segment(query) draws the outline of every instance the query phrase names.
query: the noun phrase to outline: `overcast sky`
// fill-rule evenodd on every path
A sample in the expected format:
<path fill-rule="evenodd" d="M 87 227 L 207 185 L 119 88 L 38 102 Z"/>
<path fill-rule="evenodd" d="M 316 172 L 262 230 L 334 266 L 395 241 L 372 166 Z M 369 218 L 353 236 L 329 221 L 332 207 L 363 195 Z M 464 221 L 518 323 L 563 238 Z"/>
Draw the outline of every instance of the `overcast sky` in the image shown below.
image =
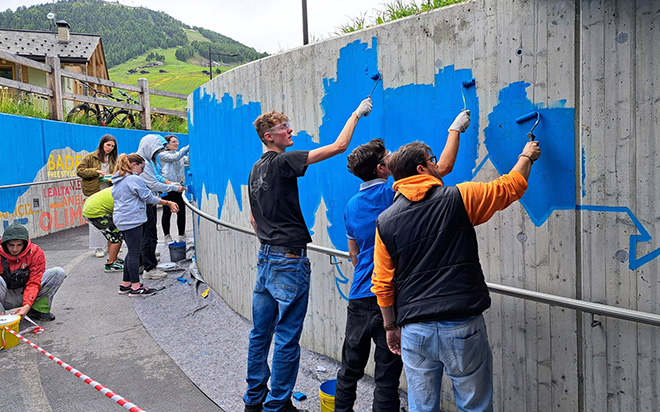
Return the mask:
<path fill-rule="evenodd" d="M 189 25 L 203 27 L 220 33 L 262 52 L 274 53 L 302 46 L 302 0 L 119 0 L 119 3 L 131 6 L 142 6 L 153 10 L 162 11 Z M 366 14 L 370 22 L 376 10 L 383 10 L 388 0 L 307 0 L 309 36 L 311 42 L 330 37 L 330 34 L 337 32 L 340 26 L 350 24 L 353 19 Z M 15 9 L 22 5 L 27 6 L 54 2 L 43 0 L 0 0 L 0 10 Z"/>

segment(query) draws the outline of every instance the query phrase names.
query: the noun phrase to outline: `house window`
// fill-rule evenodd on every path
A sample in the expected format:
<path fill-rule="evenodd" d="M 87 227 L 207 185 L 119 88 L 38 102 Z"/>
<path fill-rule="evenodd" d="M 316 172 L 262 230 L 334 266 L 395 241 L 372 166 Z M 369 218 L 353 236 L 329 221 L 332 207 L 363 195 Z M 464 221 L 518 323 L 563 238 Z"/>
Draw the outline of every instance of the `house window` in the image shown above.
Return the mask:
<path fill-rule="evenodd" d="M 5 78 L 12 80 L 14 79 L 13 72 L 13 67 L 0 67 L 0 77 Z"/>

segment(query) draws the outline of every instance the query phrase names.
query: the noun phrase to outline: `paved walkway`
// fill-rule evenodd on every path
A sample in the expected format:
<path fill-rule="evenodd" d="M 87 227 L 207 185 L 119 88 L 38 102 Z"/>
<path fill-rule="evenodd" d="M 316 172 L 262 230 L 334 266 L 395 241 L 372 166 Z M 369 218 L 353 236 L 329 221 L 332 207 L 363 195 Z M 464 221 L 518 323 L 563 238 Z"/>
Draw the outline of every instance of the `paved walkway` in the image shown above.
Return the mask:
<path fill-rule="evenodd" d="M 69 274 L 54 301 L 53 311 L 58 318 L 53 322 L 43 324 L 47 331 L 37 335 L 28 332 L 26 337 L 61 359 L 145 410 L 152 411 L 242 411 L 248 338 L 250 322 L 230 309 L 218 295 L 211 291 L 206 299 L 200 296 L 207 286 L 198 282 L 182 283 L 175 278 L 182 276 L 189 279 L 189 260 L 183 262 L 182 269 L 171 272 L 167 279 L 146 281 L 147 285 L 166 288 L 154 296 L 145 298 L 130 298 L 116 293 L 121 273 L 104 274 L 102 268 L 103 260 L 95 257 L 88 247 L 88 228 L 82 227 L 35 239 L 36 243 L 45 250 L 48 266 L 62 266 Z M 120 411 L 119 406 L 28 345 L 22 344 L 0 353 L 0 412 L 84 411 Z M 308 399 L 295 405 L 312 411 L 320 411 L 318 388 L 323 381 L 335 378 L 339 362 L 303 349 L 299 375 L 295 390 L 306 394 Z M 374 380 L 367 377 L 359 383 L 356 412 L 370 411 Z M 163 262 L 170 261 L 167 246 L 161 242 L 158 246 Z M 30 326 L 23 322 L 20 329 Z"/>
<path fill-rule="evenodd" d="M 222 411 L 206 395 L 195 386 L 151 337 L 133 309 L 132 298 L 116 293 L 121 273 L 107 274 L 103 272 L 103 259 L 96 258 L 88 248 L 88 229 L 86 226 L 35 239 L 35 243 L 44 249 L 48 266 L 62 266 L 69 275 L 55 298 L 53 310 L 57 317 L 55 321 L 41 324 L 47 330 L 40 334 L 27 333 L 26 337 L 72 366 L 145 410 L 158 411 Z M 28 345 L 21 343 L 16 347 L 0 352 L 0 412 L 91 411 L 121 411 L 121 407 Z M 20 328 L 29 326 L 23 321 Z"/>

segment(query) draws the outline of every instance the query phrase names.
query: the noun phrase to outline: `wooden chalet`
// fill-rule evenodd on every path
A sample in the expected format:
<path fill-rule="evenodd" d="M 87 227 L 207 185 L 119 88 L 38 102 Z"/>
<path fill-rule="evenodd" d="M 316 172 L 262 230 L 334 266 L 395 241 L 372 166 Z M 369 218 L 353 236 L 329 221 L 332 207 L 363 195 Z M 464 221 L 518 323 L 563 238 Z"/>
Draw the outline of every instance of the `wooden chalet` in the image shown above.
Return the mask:
<path fill-rule="evenodd" d="M 47 55 L 58 56 L 61 63 L 61 68 L 72 71 L 104 79 L 109 79 L 106 62 L 100 35 L 93 34 L 71 33 L 69 24 L 65 21 L 57 21 L 57 32 L 8 29 L 0 29 L 0 50 L 44 63 Z M 38 70 L 0 59 L 0 76 L 10 79 L 43 87 L 47 87 L 46 73 Z M 62 90 L 69 93 L 80 94 L 88 94 L 79 82 L 69 78 L 64 78 L 62 86 Z M 108 86 L 95 86 L 93 87 L 108 93 L 112 92 Z"/>

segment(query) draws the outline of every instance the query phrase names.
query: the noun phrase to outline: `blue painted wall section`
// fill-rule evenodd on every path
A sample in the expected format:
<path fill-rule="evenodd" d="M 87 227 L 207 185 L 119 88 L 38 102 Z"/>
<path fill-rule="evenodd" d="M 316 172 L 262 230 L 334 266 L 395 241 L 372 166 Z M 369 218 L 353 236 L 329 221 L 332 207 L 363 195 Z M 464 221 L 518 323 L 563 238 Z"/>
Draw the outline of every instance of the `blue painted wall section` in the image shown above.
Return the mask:
<path fill-rule="evenodd" d="M 425 141 L 439 156 L 446 142 L 447 130 L 454 118 L 464 107 L 463 99 L 472 116 L 471 126 L 461 137 L 459 152 L 454 169 L 444 180 L 447 185 L 472 180 L 488 160 L 501 175 L 509 172 L 526 142 L 534 120 L 517 124 L 514 119 L 531 112 L 540 112 L 540 121 L 534 132 L 542 146 L 543 156 L 535 163 L 528 190 L 521 202 L 535 226 L 542 226 L 554 210 L 593 210 L 627 214 L 640 233 L 630 237 L 630 268 L 635 269 L 660 255 L 660 248 L 640 258 L 636 253 L 636 243 L 649 241 L 652 237 L 628 208 L 576 205 L 575 109 L 566 106 L 564 100 L 553 102 L 548 106 L 534 103 L 527 94 L 530 84 L 523 82 L 512 83 L 500 90 L 498 103 L 488 117 L 489 125 L 484 130 L 487 155 L 479 161 L 478 153 L 479 105 L 476 87 L 463 88 L 463 83 L 473 79 L 470 69 L 455 70 L 454 66 L 439 67 L 432 84 L 411 84 L 386 89 L 387 77 L 377 84 L 373 77 L 379 73 L 377 38 L 369 42 L 355 41 L 340 49 L 336 77 L 323 79 L 324 95 L 321 102 L 324 115 L 318 132 L 297 129 L 294 123 L 294 146 L 289 150 L 309 150 L 334 142 L 348 118 L 362 100 L 374 89 L 372 97 L 374 109 L 369 116 L 360 120 L 347 153 L 309 167 L 305 176 L 299 180 L 301 205 L 309 229 L 314 228 L 316 214 L 323 198 L 327 209 L 328 232 L 333 246 L 342 250 L 347 249 L 343 216 L 344 206 L 352 195 L 358 191 L 361 180 L 347 172 L 346 161 L 348 153 L 358 145 L 378 137 L 383 138 L 391 151 L 414 140 Z M 204 184 L 208 193 L 217 195 L 221 207 L 230 181 L 240 208 L 246 207 L 242 203 L 240 186 L 247 185 L 249 170 L 262 153 L 262 146 L 251 123 L 263 112 L 273 110 L 256 102 L 243 102 L 242 97 L 225 94 L 220 98 L 203 93 L 201 88 L 194 92 L 194 121 L 190 125 L 192 166 L 197 176 L 197 191 Z M 338 289 L 348 281 L 343 275 L 336 280 Z M 580 166 L 584 171 L 586 159 L 583 151 L 580 155 Z M 581 195 L 586 195 L 582 186 Z"/>
<path fill-rule="evenodd" d="M 529 181 L 529 187 L 521 202 L 534 224 L 539 227 L 545 222 L 553 210 L 561 210 L 574 209 L 576 188 L 575 177 L 574 122 L 575 115 L 574 109 L 564 107 L 565 101 L 556 102 L 552 107 L 546 108 L 534 103 L 528 98 L 526 90 L 531 84 L 517 81 L 500 91 L 498 104 L 489 115 L 489 125 L 485 130 L 485 143 L 491 161 L 500 174 L 508 173 L 517 161 L 518 157 L 527 141 L 526 135 L 532 129 L 535 119 L 518 124 L 514 121 L 517 117 L 536 111 L 540 113 L 540 121 L 534 132 L 541 146 L 542 156 L 534 165 Z"/>
<path fill-rule="evenodd" d="M 4 114 L 0 114 L 0 153 L 7 154 L 0 176 L 0 185 L 7 185 L 34 182 L 38 172 L 47 165 L 52 152 L 60 149 L 69 148 L 75 152 L 86 151 L 91 152 L 97 148 L 100 138 L 107 133 L 112 135 L 118 140 L 118 149 L 120 153 L 131 153 L 137 150 L 140 139 L 150 132 L 138 130 L 132 130 L 82 125 Z M 19 197 L 28 190 L 28 186 L 14 189 L 3 189 L 0 195 L 0 212 L 7 213 L 12 213 Z M 188 134 L 176 134 L 181 142 L 181 146 L 188 144 Z M 162 133 L 157 133 L 165 137 L 168 133 Z"/>
<path fill-rule="evenodd" d="M 220 97 L 204 93 L 200 87 L 193 92 L 194 106 L 194 115 L 189 123 L 189 133 L 191 140 L 190 152 L 193 187 L 195 196 L 200 196 L 203 184 L 208 194 L 216 194 L 219 199 L 219 206 L 221 210 L 227 186 L 230 181 L 240 207 L 243 208 L 241 194 L 241 185 L 247 185 L 248 177 L 252 164 L 262 155 L 262 144 L 253 126 L 253 122 L 261 113 L 261 104 L 252 102 L 244 104 L 241 95 L 234 98 L 227 93 Z M 220 209 L 217 217 L 221 217 Z"/>
<path fill-rule="evenodd" d="M 377 41 L 374 37 L 370 44 L 358 41 L 352 42 L 340 50 L 336 78 L 324 79 L 323 84 L 325 94 L 322 100 L 323 120 L 318 132 L 318 142 L 311 136 L 314 132 L 297 129 L 294 123 L 294 146 L 289 150 L 311 150 L 335 141 L 346 121 L 362 100 L 376 87 L 372 96 L 374 110 L 369 116 L 360 120 L 348 152 L 309 167 L 304 177 L 299 179 L 301 206 L 310 232 L 315 224 L 315 216 L 322 197 L 327 207 L 328 232 L 334 246 L 345 251 L 347 246 L 343 216 L 344 205 L 359 189 L 360 180 L 347 171 L 346 158 L 353 148 L 374 138 L 382 137 L 391 151 L 414 140 L 424 140 L 439 156 L 446 142 L 447 129 L 457 114 L 463 109 L 462 82 L 472 80 L 471 70 L 454 70 L 453 65 L 438 70 L 434 85 L 410 85 L 392 89 L 384 89 L 382 81 L 377 84 L 373 77 L 380 72 L 377 66 Z M 209 94 L 203 94 L 201 87 L 193 93 L 194 117 L 189 129 L 192 140 L 204 143 L 191 146 L 191 153 L 195 191 L 200 191 L 202 181 L 208 193 L 217 195 L 222 206 L 228 181 L 230 181 L 241 208 L 240 185 L 247 185 L 249 171 L 262 152 L 261 143 L 251 123 L 262 113 L 261 103 L 244 103 L 239 95 L 235 99 L 226 93 L 221 99 Z M 462 135 L 458 157 L 454 171 L 444 180 L 450 184 L 471 179 L 476 165 L 478 142 L 478 101 L 475 87 L 465 89 L 467 107 L 472 110 L 472 122 L 468 131 Z M 265 113 L 273 108 L 262 108 Z"/>

